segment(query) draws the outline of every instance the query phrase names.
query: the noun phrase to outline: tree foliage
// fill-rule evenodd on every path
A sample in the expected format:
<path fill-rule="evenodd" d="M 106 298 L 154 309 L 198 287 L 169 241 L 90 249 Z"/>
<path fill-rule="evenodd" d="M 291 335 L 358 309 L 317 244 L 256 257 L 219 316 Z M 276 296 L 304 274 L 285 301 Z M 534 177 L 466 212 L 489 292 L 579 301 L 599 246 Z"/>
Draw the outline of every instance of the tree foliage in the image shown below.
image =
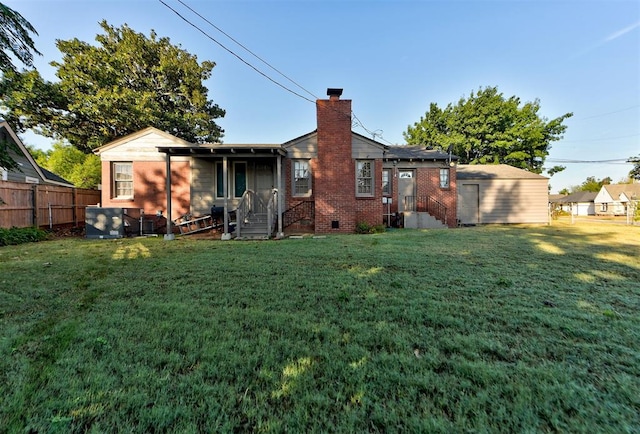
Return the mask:
<path fill-rule="evenodd" d="M 566 166 L 557 165 L 547 169 L 547 172 L 550 177 L 551 177 L 555 175 L 557 173 L 564 171 L 566 168 Z"/>
<path fill-rule="evenodd" d="M 631 158 L 627 161 L 634 163 L 634 167 L 632 169 L 629 173 L 630 178 L 635 180 L 640 181 L 640 156 L 632 158 Z"/>
<path fill-rule="evenodd" d="M 581 191 L 594 192 L 599 192 L 603 185 L 608 185 L 612 183 L 611 177 L 606 177 L 601 179 L 597 179 L 593 176 L 588 176 L 582 184 L 571 187 L 570 191 L 573 193 Z"/>
<path fill-rule="evenodd" d="M 215 64 L 209 61 L 198 63 L 197 57 L 170 43 L 169 38 L 159 38 L 153 30 L 149 37 L 134 31 L 126 25 L 116 28 L 103 21 L 99 24 L 105 32 L 96 36 L 97 46 L 76 39 L 56 41 L 63 61 L 50 63 L 57 68 L 58 82 L 47 82 L 35 71 L 7 74 L 0 84 L 0 93 L 8 121 L 20 131 L 31 128 L 48 137 L 65 140 L 84 152 L 88 152 L 117 138 L 150 126 L 154 126 L 190 142 L 218 142 L 224 132 L 214 121 L 226 113 L 208 98 L 208 90 L 202 82 L 210 78 Z"/>
<path fill-rule="evenodd" d="M 16 69 L 11 58 L 10 54 L 26 66 L 33 67 L 33 53 L 41 54 L 35 47 L 34 42 L 29 33 L 37 34 L 35 29 L 21 14 L 1 3 L 0 4 L 0 71 L 4 74 L 10 71 L 15 73 Z M 13 142 L 7 140 L 0 143 L 0 167 L 10 170 L 20 168 L 11 156 L 9 151 L 19 152 L 19 150 Z"/>
<path fill-rule="evenodd" d="M 100 185 L 101 177 L 101 165 L 100 158 L 94 154 L 86 154 L 71 145 L 59 142 L 54 144 L 52 149 L 45 151 L 38 149 L 29 148 L 29 151 L 36 161 L 38 165 L 60 176 L 80 188 L 96 188 Z"/>
<path fill-rule="evenodd" d="M 431 103 L 429 110 L 419 121 L 409 126 L 403 135 L 408 144 L 425 146 L 431 149 L 452 150 L 462 164 L 506 164 L 538 173 L 542 173 L 544 160 L 548 155 L 551 142 L 561 139 L 566 127 L 562 122 L 573 114 L 568 113 L 551 120 L 539 116 L 540 104 L 538 100 L 522 104 L 519 98 L 515 96 L 505 98 L 496 87 L 486 87 L 474 92 L 467 98 L 461 98 L 456 105 L 449 104 L 443 110 L 435 103 Z"/>
<path fill-rule="evenodd" d="M 21 14 L 0 2 L 0 71 L 4 72 L 9 71 L 17 71 L 10 56 L 11 53 L 15 58 L 28 67 L 33 67 L 33 53 L 37 54 L 41 54 L 35 47 L 35 43 L 31 37 L 31 33 L 37 35 L 37 31 Z"/>

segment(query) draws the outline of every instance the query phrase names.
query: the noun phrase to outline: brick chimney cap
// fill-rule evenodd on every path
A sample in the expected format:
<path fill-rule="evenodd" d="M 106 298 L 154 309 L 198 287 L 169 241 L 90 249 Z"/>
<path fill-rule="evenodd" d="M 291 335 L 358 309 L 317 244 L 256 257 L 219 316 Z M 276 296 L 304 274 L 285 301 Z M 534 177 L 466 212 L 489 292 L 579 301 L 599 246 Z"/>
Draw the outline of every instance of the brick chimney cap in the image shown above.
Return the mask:
<path fill-rule="evenodd" d="M 341 88 L 328 88 L 327 91 L 327 95 L 331 97 L 339 97 L 342 95 L 343 89 Z"/>

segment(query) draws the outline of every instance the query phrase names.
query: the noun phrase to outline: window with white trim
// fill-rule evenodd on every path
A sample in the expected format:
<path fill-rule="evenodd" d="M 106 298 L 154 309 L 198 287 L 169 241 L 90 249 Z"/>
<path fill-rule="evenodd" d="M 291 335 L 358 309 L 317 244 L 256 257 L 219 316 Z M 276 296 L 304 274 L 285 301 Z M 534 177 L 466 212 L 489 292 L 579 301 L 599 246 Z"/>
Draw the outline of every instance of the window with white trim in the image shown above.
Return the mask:
<path fill-rule="evenodd" d="M 383 169 L 382 174 L 382 191 L 383 195 L 390 195 L 392 194 L 391 175 L 391 169 Z"/>
<path fill-rule="evenodd" d="M 450 170 L 447 168 L 441 168 L 440 171 L 440 188 L 449 188 L 450 184 Z"/>
<path fill-rule="evenodd" d="M 133 179 L 132 162 L 112 162 L 113 175 L 113 191 L 112 196 L 116 199 L 129 199 L 133 197 Z"/>
<path fill-rule="evenodd" d="M 293 163 L 292 190 L 293 196 L 307 196 L 311 194 L 311 185 L 310 166 L 308 160 L 294 160 Z"/>
<path fill-rule="evenodd" d="M 362 160 L 356 162 L 356 196 L 369 197 L 374 196 L 373 183 L 373 176 L 374 172 L 373 170 L 374 162 L 369 160 Z"/>

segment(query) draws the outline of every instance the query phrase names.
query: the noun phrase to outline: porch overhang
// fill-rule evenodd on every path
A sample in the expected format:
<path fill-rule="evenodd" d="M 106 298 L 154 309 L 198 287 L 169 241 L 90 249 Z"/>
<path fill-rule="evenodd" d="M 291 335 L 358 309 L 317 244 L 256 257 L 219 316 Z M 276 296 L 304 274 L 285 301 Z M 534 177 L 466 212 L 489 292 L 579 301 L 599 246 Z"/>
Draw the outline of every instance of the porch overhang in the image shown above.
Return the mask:
<path fill-rule="evenodd" d="M 264 144 L 210 144 L 206 145 L 182 146 L 156 146 L 157 152 L 165 154 L 166 172 L 167 216 L 167 233 L 164 239 L 169 240 L 174 239 L 172 226 L 171 193 L 171 156 L 188 156 L 196 158 L 211 159 L 222 158 L 223 174 L 224 218 L 224 232 L 222 236 L 223 241 L 231 239 L 229 231 L 229 200 L 228 171 L 228 160 L 237 157 L 244 159 L 257 158 L 275 158 L 277 171 L 277 191 L 282 193 L 282 159 L 287 156 L 287 151 L 282 145 Z M 278 229 L 277 238 L 283 238 L 282 216 L 283 212 L 283 194 L 277 194 Z"/>
<path fill-rule="evenodd" d="M 203 158 L 210 157 L 235 156 L 252 157 L 286 156 L 287 152 L 281 145 L 273 144 L 206 144 L 208 145 L 186 146 L 157 146 L 158 152 L 166 154 L 169 156 L 190 156 Z"/>

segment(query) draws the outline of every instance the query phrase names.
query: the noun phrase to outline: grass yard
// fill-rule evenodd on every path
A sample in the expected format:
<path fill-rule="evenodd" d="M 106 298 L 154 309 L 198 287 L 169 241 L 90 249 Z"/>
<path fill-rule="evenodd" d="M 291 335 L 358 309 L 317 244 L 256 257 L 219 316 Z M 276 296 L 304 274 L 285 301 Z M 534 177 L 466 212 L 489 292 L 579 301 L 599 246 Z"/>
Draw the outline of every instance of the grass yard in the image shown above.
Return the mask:
<path fill-rule="evenodd" d="M 610 225 L 588 226 L 559 224 L 551 227 L 495 227 L 424 231 L 395 230 L 386 234 L 261 242 L 226 242 L 181 238 L 169 243 L 159 238 L 112 240 L 67 239 L 0 248 L 0 431 L 15 432 L 490 432 L 638 432 L 640 428 L 640 228 Z"/>

